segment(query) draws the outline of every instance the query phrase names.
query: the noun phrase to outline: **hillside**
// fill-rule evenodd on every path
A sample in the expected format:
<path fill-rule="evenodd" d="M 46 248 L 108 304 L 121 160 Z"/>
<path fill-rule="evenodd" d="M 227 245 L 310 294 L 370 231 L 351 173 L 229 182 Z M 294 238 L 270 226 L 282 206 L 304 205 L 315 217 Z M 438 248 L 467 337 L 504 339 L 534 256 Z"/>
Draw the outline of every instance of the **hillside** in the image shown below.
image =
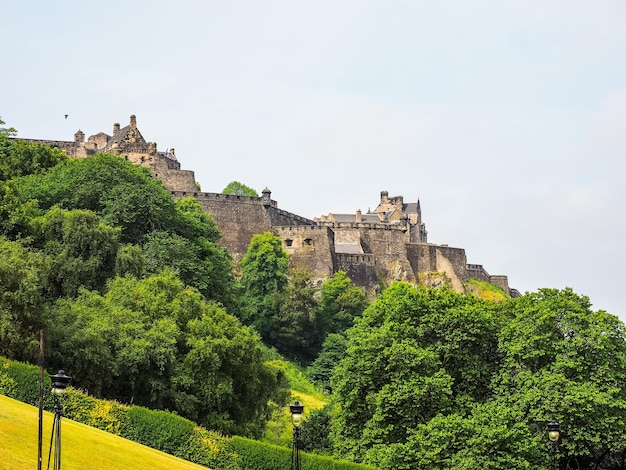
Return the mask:
<path fill-rule="evenodd" d="M 174 457 L 170 455 L 76 422 L 64 418 L 62 422 L 62 469 L 67 470 L 82 470 L 90 468 L 113 468 L 117 470 L 143 470 L 148 468 L 152 470 L 198 470 L 207 468 Z M 0 395 L 0 443 L 0 470 L 32 470 L 37 466 L 38 413 L 37 408 Z M 45 411 L 44 415 L 43 456 L 43 468 L 46 468 L 53 415 Z"/>

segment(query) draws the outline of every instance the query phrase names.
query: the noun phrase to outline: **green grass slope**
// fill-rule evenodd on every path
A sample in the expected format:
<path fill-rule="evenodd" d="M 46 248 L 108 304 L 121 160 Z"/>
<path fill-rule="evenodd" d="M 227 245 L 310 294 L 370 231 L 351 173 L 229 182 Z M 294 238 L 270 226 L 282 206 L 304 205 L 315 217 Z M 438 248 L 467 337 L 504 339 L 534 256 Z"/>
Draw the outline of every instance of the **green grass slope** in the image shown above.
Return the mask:
<path fill-rule="evenodd" d="M 103 469 L 130 470 L 198 470 L 207 468 L 174 457 L 170 455 L 64 418 L 62 424 L 62 469 L 68 470 Z M 37 408 L 0 395 L 0 470 L 32 470 L 37 468 L 38 414 Z M 43 423 L 43 463 L 42 468 L 46 469 L 53 418 L 52 414 L 45 412 Z"/>

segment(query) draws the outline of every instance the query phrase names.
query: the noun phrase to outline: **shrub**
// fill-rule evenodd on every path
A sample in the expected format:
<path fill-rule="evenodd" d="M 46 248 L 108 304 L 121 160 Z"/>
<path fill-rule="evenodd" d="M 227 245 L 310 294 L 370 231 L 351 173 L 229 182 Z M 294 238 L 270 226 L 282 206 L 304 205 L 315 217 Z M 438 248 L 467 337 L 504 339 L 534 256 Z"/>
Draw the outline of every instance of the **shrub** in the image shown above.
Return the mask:
<path fill-rule="evenodd" d="M 38 406 L 39 394 L 39 367 L 19 362 L 13 361 L 0 357 L 0 393 L 7 396 L 34 406 Z M 44 373 L 44 390 L 49 390 L 51 383 L 49 376 Z"/>
<path fill-rule="evenodd" d="M 128 420 L 126 414 L 129 407 L 113 401 L 100 400 L 90 396 L 83 392 L 75 389 L 68 388 L 65 394 L 64 401 L 64 415 L 69 418 L 82 423 L 105 431 L 114 434 L 124 436 L 128 433 Z"/>
<path fill-rule="evenodd" d="M 166 411 L 156 411 L 137 406 L 131 406 L 125 415 L 128 421 L 128 428 L 127 433 L 124 437 L 162 451 L 175 455 L 178 449 L 184 448 L 187 444 L 196 427 L 194 423 L 191 421 Z"/>
<path fill-rule="evenodd" d="M 176 456 L 212 468 L 222 470 L 241 470 L 240 460 L 230 445 L 230 439 L 216 432 L 208 431 L 200 427 L 196 427 L 185 445 L 177 451 Z"/>
<path fill-rule="evenodd" d="M 291 463 L 291 449 L 277 446 L 235 436 L 231 437 L 231 445 L 240 458 L 242 470 L 273 470 L 281 468 L 289 468 Z M 345 461 L 335 460 L 329 457 L 305 453 L 301 452 L 301 464 L 303 470 L 375 470 L 372 466 Z"/>

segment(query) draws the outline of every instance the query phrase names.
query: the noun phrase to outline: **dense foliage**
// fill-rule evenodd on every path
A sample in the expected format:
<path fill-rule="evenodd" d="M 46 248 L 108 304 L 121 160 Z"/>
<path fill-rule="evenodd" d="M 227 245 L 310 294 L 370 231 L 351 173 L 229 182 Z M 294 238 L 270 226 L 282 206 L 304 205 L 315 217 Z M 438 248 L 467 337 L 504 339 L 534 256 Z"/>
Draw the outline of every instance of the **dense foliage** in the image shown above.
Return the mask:
<path fill-rule="evenodd" d="M 256 190 L 244 184 L 237 181 L 232 181 L 223 189 L 222 193 L 224 194 L 244 196 L 258 197 L 258 194 Z"/>
<path fill-rule="evenodd" d="M 319 287 L 313 284 L 310 273 L 304 270 L 288 269 L 288 254 L 283 249 L 282 240 L 269 232 L 253 236 L 246 255 L 241 259 L 243 292 L 240 313 L 243 322 L 255 327 L 265 342 L 276 348 L 281 353 L 298 362 L 309 364 L 317 357 L 327 336 L 333 333 L 343 333 L 363 311 L 368 304 L 363 291 L 354 285 L 344 272 L 340 271 L 329 278 Z"/>
<path fill-rule="evenodd" d="M 513 468 L 544 469 L 550 465 L 545 428 L 547 422 L 555 419 L 560 422 L 564 434 L 558 458 L 564 461 L 574 457 L 583 468 L 618 468 L 626 448 L 626 334 L 623 324 L 615 317 L 604 312 L 592 312 L 588 299 L 569 290 L 542 289 L 537 293 L 497 303 L 443 289 L 429 290 L 398 283 L 388 288 L 347 333 L 348 343 L 344 358 L 334 370 L 332 384 L 334 401 L 339 411 L 333 421 L 333 441 L 336 452 L 340 455 L 391 469 L 434 468 L 456 469 Z"/>
<path fill-rule="evenodd" d="M 242 324 L 224 309 L 236 310 L 237 300 L 231 257 L 218 243 L 221 236 L 216 224 L 194 199 L 175 200 L 148 171 L 114 155 L 98 155 L 85 159 L 67 159 L 57 150 L 9 138 L 8 133 L 0 134 L 0 212 L 3 217 L 0 226 L 0 355 L 33 363 L 36 357 L 40 329 L 46 330 L 48 364 L 60 364 L 74 375 L 75 385 L 100 396 L 159 409 L 171 409 L 211 429 L 259 437 L 272 410 L 288 401 L 288 385 L 282 372 L 264 360 L 264 347 L 255 331 Z"/>

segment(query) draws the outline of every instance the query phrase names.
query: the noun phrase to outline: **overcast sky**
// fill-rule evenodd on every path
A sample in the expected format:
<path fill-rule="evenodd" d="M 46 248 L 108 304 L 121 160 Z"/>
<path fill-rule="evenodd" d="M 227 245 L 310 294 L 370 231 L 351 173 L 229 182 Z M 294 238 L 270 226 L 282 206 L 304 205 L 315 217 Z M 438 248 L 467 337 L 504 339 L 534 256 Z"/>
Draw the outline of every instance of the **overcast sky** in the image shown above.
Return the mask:
<path fill-rule="evenodd" d="M 88 136 L 101 131 L 111 134 L 114 122 L 126 126 L 134 113 L 143 136 L 161 149 L 174 148 L 183 168 L 194 171 L 204 191 L 219 192 L 234 179 L 260 191 L 267 186 L 281 208 L 309 218 L 329 213 L 348 213 L 377 207 L 382 189 L 409 202 L 420 200 L 430 242 L 465 248 L 469 263 L 482 264 L 490 274 L 507 274 L 510 285 L 523 292 L 545 287 L 569 287 L 591 298 L 594 309 L 604 309 L 625 319 L 624 272 L 626 268 L 626 184 L 626 2 L 622 0 L 418 0 L 274 1 L 152 0 L 62 1 L 54 2 L 2 2 L 0 38 L 4 50 L 0 83 L 0 117 L 23 137 L 70 140 L 79 128 Z"/>

